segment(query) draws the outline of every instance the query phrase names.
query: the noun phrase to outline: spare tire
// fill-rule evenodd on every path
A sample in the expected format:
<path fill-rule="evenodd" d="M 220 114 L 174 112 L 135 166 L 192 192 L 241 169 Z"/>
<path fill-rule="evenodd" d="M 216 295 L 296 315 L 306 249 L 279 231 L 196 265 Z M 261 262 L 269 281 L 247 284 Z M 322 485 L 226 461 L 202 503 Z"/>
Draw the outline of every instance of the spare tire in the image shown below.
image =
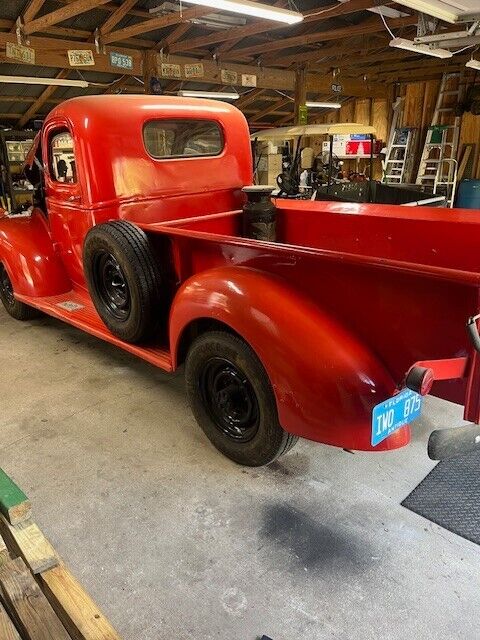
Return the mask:
<path fill-rule="evenodd" d="M 160 278 L 156 262 L 147 236 L 141 229 L 126 221 L 114 221 L 95 226 L 88 233 L 85 240 L 83 252 L 83 263 L 86 280 L 92 300 L 98 313 L 105 324 L 115 336 L 127 342 L 138 343 L 149 339 L 158 331 L 160 318 L 159 306 L 160 300 Z"/>

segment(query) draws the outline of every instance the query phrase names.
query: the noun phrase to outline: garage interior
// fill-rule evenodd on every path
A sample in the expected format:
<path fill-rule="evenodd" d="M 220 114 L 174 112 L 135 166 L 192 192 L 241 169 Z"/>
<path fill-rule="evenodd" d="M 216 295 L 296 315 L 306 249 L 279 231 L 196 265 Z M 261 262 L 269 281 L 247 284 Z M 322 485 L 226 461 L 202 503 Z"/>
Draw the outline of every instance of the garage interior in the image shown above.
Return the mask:
<path fill-rule="evenodd" d="M 70 99 L 91 96 L 111 97 L 111 109 L 133 95 L 132 115 L 165 99 L 194 106 L 199 97 L 234 106 L 244 114 L 249 131 L 232 127 L 231 139 L 253 151 L 253 162 L 246 151 L 238 161 L 277 211 L 277 243 L 288 246 L 274 264 L 300 265 L 307 254 L 345 252 L 346 263 L 363 243 L 381 246 L 368 268 L 390 261 L 391 283 L 372 279 L 371 315 L 393 314 L 394 287 L 401 289 L 397 314 L 416 323 L 412 335 L 443 334 L 451 346 L 431 355 L 414 346 L 409 364 L 433 372 L 440 359 L 460 373 L 435 379 L 442 391 L 422 399 L 422 415 L 411 424 L 411 443 L 376 452 L 304 438 L 269 464 L 239 465 L 218 452 L 197 424 L 185 392 L 185 365 L 167 374 L 152 349 L 122 344 L 102 331 L 69 321 L 42 302 L 42 315 L 19 323 L 0 306 L 0 473 L 0 573 L 0 640 L 31 639 L 115 640 L 210 639 L 262 640 L 478 639 L 480 482 L 471 471 L 478 467 L 478 431 L 467 431 L 470 449 L 430 459 L 432 431 L 475 424 L 480 411 L 474 399 L 479 353 L 467 340 L 467 310 L 477 314 L 479 274 L 474 229 L 480 207 L 480 10 L 477 0 L 276 0 L 194 0 L 4 0 L 0 7 L 0 262 L 17 259 L 25 281 L 36 277 L 2 222 L 27 221 L 40 201 L 23 164 L 42 164 L 31 150 L 52 112 Z M 306 228 L 305 233 L 333 234 L 331 247 L 305 243 L 297 256 L 285 238 L 296 230 L 302 207 L 322 207 L 325 200 L 329 216 L 358 213 L 407 219 L 412 225 L 411 248 L 395 246 L 395 229 L 356 222 Z M 174 216 L 183 224 L 171 225 L 185 269 L 216 266 L 217 254 L 212 248 L 200 259 L 201 234 L 227 209 L 218 208 L 203 228 L 184 200 Z M 425 316 L 419 300 L 430 302 L 427 285 L 415 285 L 410 301 L 396 270 L 415 250 L 431 271 L 432 307 Z M 64 183 L 75 182 L 80 165 L 72 154 L 73 138 L 60 139 L 55 171 L 65 163 Z M 356 306 L 361 279 L 346 280 L 341 317 L 368 315 Z M 14 491 L 29 512 L 15 524 L 5 506 Z M 295 354 L 308 339 L 301 326 L 288 336 Z M 52 562 L 35 568 L 29 555 L 36 544 Z M 295 371 L 301 386 L 320 393 L 306 370 Z M 395 338 L 396 324 L 390 327 L 399 350 L 408 348 L 408 329 Z M 234 252 L 221 236 L 219 253 L 235 265 Z M 443 391 L 453 378 L 462 378 L 461 394 Z M 13 283 L 12 303 L 32 303 Z M 415 236 L 436 225 L 427 247 Z M 293 296 L 285 298 L 282 315 L 292 315 Z M 343 405 L 359 409 L 356 400 L 338 393 Z M 260 269 L 269 259 L 260 250 L 253 267 Z M 88 120 L 88 102 L 78 102 L 81 116 Z M 194 173 L 178 178 L 182 186 L 197 178 Z M 14 277 L 6 267 L 0 290 Z M 422 395 L 425 372 L 418 387 L 406 386 Z M 297 290 L 314 287 L 313 276 Z M 130 137 L 128 116 L 120 123 Z M 34 251 L 41 263 L 45 244 Z M 231 340 L 243 338 L 235 327 Z M 274 12 L 258 17 L 258 8 Z M 225 174 L 238 170 L 225 163 Z M 34 521 L 34 540 L 27 537 Z"/>

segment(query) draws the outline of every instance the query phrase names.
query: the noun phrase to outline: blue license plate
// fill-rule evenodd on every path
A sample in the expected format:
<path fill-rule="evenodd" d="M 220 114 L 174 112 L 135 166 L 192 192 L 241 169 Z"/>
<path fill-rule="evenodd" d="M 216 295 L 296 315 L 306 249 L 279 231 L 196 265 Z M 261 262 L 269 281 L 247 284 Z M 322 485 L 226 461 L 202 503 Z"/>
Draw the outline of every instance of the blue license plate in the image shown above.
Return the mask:
<path fill-rule="evenodd" d="M 403 426 L 410 423 L 421 415 L 423 400 L 422 396 L 409 389 L 406 389 L 374 407 L 372 414 L 372 435 L 371 442 L 372 446 L 376 446 L 394 432 Z"/>

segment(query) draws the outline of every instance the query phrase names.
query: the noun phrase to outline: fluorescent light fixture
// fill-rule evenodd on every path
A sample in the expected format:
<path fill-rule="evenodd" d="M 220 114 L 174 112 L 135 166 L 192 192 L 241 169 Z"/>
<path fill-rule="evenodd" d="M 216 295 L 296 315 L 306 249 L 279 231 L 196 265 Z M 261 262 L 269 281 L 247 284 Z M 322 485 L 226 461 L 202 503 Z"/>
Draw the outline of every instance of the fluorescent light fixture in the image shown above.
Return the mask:
<path fill-rule="evenodd" d="M 177 95 L 182 97 L 197 98 L 202 98 L 224 100 L 237 100 L 241 96 L 237 93 L 199 91 L 191 90 L 181 90 L 177 92 Z"/>
<path fill-rule="evenodd" d="M 468 61 L 465 66 L 468 68 L 470 68 L 476 70 L 480 70 L 480 61 L 472 59 Z"/>
<path fill-rule="evenodd" d="M 244 16 L 249 16 L 291 24 L 300 23 L 303 19 L 303 15 L 299 12 L 271 6 L 260 3 L 255 3 L 248 0 L 183 0 L 191 4 L 214 8 L 217 11 L 225 11 L 234 13 L 238 13 Z"/>
<path fill-rule="evenodd" d="M 381 6 L 373 7 L 366 9 L 370 12 L 385 16 L 386 17 L 396 19 L 396 18 L 407 17 L 409 14 L 390 7 L 385 5 L 379 5 Z"/>
<path fill-rule="evenodd" d="M 75 87 L 88 88 L 89 83 L 83 80 L 73 80 L 54 78 L 32 77 L 16 76 L 0 75 L 0 83 L 4 82 L 5 83 L 24 84 L 39 85 L 62 86 Z"/>
<path fill-rule="evenodd" d="M 307 101 L 305 105 L 309 108 L 321 108 L 340 109 L 342 105 L 340 104 L 342 103 L 328 102 Z"/>
<path fill-rule="evenodd" d="M 445 49 L 437 48 L 431 48 L 427 45 L 421 44 L 417 44 L 410 40 L 402 38 L 395 38 L 390 41 L 389 45 L 392 47 L 414 52 L 417 53 L 439 58 L 449 58 L 453 56 L 452 52 Z"/>
<path fill-rule="evenodd" d="M 456 8 L 453 2 L 444 2 L 441 0 L 399 0 L 399 3 L 404 6 L 428 15 L 453 24 L 458 21 L 462 13 L 462 9 Z"/>

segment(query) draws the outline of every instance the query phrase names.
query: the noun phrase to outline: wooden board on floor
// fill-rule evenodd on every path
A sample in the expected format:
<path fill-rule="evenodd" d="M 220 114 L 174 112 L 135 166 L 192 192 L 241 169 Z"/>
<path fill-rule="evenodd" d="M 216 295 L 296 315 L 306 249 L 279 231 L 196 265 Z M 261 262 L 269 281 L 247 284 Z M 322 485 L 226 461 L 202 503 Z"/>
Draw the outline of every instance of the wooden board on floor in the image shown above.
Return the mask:
<path fill-rule="evenodd" d="M 21 632 L 27 640 L 71 640 L 65 629 L 56 615 L 48 601 L 22 559 L 18 558 L 0 567 L 0 586 L 3 598 L 10 613 L 18 624 Z"/>
<path fill-rule="evenodd" d="M 0 602 L 0 636 L 1 640 L 21 640 L 20 635 L 11 621 L 7 613 Z"/>
<path fill-rule="evenodd" d="M 43 534 L 35 523 L 29 520 L 14 526 L 10 525 L 4 516 L 0 514 L 0 532 L 3 536 L 8 546 L 14 549 L 25 561 L 29 567 L 33 574 L 37 574 L 52 568 L 58 565 L 58 559 L 55 550 L 46 539 Z"/>
<path fill-rule="evenodd" d="M 1 468 L 0 471 L 0 511 L 7 519 L 12 524 L 17 524 L 25 520 L 31 516 L 31 504 L 26 495 L 21 490 Z"/>
<path fill-rule="evenodd" d="M 50 603 L 72 638 L 76 640 L 120 640 L 120 637 L 90 597 L 64 564 L 60 562 L 60 565 L 39 575 L 40 584 Z"/>

